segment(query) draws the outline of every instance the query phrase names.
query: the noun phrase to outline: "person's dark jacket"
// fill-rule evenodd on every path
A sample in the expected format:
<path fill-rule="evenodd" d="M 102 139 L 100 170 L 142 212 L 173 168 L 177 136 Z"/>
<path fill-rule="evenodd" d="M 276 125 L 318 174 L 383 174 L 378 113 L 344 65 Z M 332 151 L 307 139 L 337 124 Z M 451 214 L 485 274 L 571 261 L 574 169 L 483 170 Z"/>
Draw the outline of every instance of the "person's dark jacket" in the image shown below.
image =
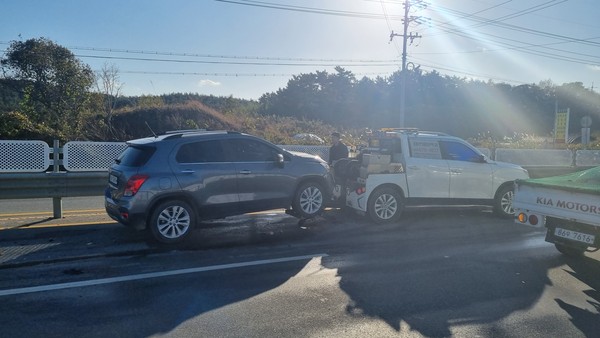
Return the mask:
<path fill-rule="evenodd" d="M 347 146 L 343 143 L 341 141 L 336 144 L 330 147 L 329 155 L 329 159 L 328 164 L 332 165 L 334 161 L 344 158 L 346 158 L 349 156 L 349 152 Z"/>

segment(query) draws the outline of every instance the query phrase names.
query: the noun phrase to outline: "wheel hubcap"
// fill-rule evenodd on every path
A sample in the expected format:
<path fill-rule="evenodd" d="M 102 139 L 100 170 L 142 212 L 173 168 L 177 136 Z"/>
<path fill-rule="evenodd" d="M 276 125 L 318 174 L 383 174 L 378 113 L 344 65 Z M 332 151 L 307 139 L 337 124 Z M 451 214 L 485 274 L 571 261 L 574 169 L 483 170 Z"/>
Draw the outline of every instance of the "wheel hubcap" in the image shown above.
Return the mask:
<path fill-rule="evenodd" d="M 300 196 L 300 206 L 303 212 L 309 214 L 313 214 L 319 211 L 323 203 L 323 196 L 321 192 L 318 188 L 314 187 L 309 187 L 302 192 Z"/>
<path fill-rule="evenodd" d="M 508 214 L 513 214 L 514 210 L 512 206 L 512 202 L 514 193 L 510 191 L 503 195 L 503 196 L 501 200 L 501 206 L 504 212 Z"/>
<path fill-rule="evenodd" d="M 185 234 L 188 230 L 190 226 L 190 216 L 188 212 L 185 208 L 178 206 L 172 206 L 163 210 L 160 214 L 157 221 L 157 225 L 159 233 L 166 238 L 173 239 L 180 237 Z"/>
<path fill-rule="evenodd" d="M 377 216 L 381 219 L 387 220 L 393 217 L 396 213 L 398 209 L 398 204 L 396 199 L 392 195 L 388 194 L 383 194 L 377 198 L 374 205 L 374 209 Z"/>

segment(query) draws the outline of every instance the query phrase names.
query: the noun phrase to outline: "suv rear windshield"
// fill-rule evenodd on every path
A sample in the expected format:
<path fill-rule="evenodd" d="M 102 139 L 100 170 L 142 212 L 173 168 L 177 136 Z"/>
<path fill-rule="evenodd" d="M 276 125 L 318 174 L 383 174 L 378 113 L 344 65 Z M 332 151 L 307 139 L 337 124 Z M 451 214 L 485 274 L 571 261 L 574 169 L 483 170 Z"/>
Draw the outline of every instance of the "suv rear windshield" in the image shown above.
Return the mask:
<path fill-rule="evenodd" d="M 116 163 L 124 166 L 135 167 L 143 166 L 150 158 L 155 151 L 155 147 L 147 147 L 135 146 L 129 145 L 121 154 L 116 160 Z"/>

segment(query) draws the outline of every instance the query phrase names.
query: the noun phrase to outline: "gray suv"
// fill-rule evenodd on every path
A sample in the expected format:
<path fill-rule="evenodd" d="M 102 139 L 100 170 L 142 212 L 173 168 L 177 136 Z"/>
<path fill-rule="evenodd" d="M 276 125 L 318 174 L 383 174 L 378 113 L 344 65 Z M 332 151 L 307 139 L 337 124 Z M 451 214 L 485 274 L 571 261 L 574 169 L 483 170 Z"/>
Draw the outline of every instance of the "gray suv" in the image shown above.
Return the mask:
<path fill-rule="evenodd" d="M 201 220 L 220 218 L 244 213 L 284 208 L 291 214 L 300 218 L 310 218 L 320 213 L 329 200 L 332 189 L 332 178 L 327 163 L 317 156 L 286 151 L 262 139 L 243 133 L 219 131 L 181 131 L 127 142 L 128 146 L 109 169 L 109 180 L 105 195 L 105 208 L 110 217 L 123 224 L 132 226 L 137 229 L 149 229 L 157 240 L 164 243 L 181 242 Z"/>

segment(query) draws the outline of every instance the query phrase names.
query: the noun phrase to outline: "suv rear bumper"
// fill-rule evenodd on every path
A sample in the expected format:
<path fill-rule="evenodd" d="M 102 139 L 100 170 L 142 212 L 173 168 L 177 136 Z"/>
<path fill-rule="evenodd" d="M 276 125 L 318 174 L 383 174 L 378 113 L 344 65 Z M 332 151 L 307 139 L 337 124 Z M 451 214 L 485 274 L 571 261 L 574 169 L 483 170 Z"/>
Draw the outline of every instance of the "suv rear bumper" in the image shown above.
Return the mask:
<path fill-rule="evenodd" d="M 105 209 L 109 217 L 118 222 L 124 225 L 132 227 L 138 230 L 146 229 L 145 219 L 143 214 L 134 214 L 130 213 L 126 207 L 120 206 L 113 200 L 108 197 L 105 197 Z"/>

